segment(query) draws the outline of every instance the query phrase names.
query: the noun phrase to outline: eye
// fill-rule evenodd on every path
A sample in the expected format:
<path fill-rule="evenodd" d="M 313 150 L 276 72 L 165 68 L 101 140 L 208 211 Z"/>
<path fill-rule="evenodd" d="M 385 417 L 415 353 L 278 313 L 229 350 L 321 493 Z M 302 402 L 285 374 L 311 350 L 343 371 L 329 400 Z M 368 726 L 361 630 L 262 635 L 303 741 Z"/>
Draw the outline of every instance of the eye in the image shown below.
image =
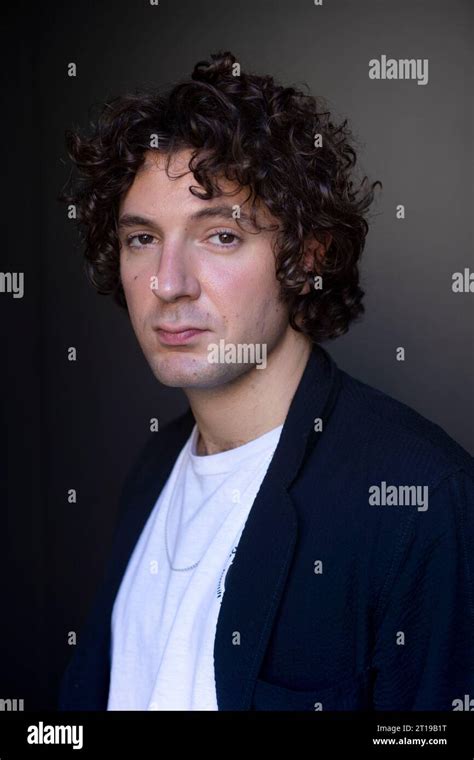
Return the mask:
<path fill-rule="evenodd" d="M 208 239 L 212 241 L 212 238 L 219 238 L 219 242 L 213 243 L 213 245 L 217 245 L 219 247 L 236 247 L 241 240 L 241 238 L 232 231 L 223 229 L 224 230 L 219 230 L 213 233 Z"/>
<path fill-rule="evenodd" d="M 145 233 L 139 233 L 132 235 L 128 236 L 126 240 L 128 247 L 133 248 L 140 248 L 147 247 L 151 242 L 143 242 L 143 238 L 147 238 L 152 241 L 155 239 L 151 234 Z M 132 241 L 138 239 L 142 241 L 140 244 L 132 244 Z"/>

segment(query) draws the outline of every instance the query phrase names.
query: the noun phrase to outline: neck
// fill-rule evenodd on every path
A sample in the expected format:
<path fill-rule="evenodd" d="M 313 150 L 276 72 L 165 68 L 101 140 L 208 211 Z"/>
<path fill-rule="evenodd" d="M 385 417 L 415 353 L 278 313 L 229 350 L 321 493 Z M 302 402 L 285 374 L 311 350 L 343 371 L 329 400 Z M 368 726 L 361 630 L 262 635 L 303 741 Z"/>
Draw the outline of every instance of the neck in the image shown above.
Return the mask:
<path fill-rule="evenodd" d="M 267 356 L 267 366 L 262 370 L 252 367 L 237 379 L 216 388 L 202 389 L 186 389 L 186 394 L 196 421 L 199 433 L 196 452 L 200 455 L 209 455 L 232 449 L 245 444 L 284 423 L 291 403 L 310 355 L 312 345 L 307 337 L 289 328 L 284 337 Z"/>

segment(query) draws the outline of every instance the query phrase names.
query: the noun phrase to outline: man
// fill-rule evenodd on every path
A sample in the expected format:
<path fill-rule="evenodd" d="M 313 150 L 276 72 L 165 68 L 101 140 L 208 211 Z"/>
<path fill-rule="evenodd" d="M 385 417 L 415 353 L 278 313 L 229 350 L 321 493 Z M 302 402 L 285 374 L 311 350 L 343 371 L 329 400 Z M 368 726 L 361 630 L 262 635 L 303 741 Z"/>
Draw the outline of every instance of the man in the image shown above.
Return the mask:
<path fill-rule="evenodd" d="M 447 434 L 411 409 L 340 371 L 320 342 L 344 333 L 362 310 L 358 265 L 368 227 L 364 216 L 375 187 L 354 189 L 352 170 L 356 161 L 348 129 L 333 124 L 314 98 L 275 84 L 270 77 L 242 74 L 234 56 L 224 52 L 196 65 L 192 77 L 164 95 L 145 94 L 116 99 L 104 112 L 92 138 L 69 136 L 69 152 L 81 174 L 80 182 L 66 198 L 75 203 L 86 234 L 88 274 L 101 293 L 111 293 L 128 312 L 135 334 L 158 382 L 183 389 L 191 406 L 186 413 L 151 436 L 124 486 L 118 527 L 106 575 L 61 686 L 60 708 L 99 710 L 450 710 L 467 694 L 474 696 L 473 621 L 474 461 Z"/>

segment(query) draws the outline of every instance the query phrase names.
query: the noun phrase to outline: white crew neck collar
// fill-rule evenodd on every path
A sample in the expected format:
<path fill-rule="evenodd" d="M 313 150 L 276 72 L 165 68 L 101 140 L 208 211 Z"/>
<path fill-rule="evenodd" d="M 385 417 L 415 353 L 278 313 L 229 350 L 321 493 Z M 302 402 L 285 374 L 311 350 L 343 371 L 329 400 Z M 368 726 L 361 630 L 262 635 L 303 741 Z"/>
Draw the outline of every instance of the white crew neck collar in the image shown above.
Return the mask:
<path fill-rule="evenodd" d="M 222 473 L 233 470 L 246 460 L 254 457 L 267 450 L 274 449 L 279 439 L 283 423 L 260 436 L 242 445 L 232 449 L 214 454 L 206 455 L 198 455 L 196 451 L 198 436 L 198 430 L 196 422 L 189 439 L 188 452 L 189 459 L 195 472 L 205 474 L 215 474 Z"/>

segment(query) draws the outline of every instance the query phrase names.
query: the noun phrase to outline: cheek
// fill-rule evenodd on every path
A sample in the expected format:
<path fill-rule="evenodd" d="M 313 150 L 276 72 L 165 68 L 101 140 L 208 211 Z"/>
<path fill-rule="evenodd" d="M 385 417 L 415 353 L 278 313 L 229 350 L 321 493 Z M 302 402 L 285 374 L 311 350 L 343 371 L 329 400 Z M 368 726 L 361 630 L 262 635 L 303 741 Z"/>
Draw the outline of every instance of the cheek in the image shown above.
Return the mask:
<path fill-rule="evenodd" d="M 264 264 L 257 272 L 255 277 L 252 281 L 249 307 L 252 311 L 255 318 L 263 329 L 274 329 L 279 330 L 287 321 L 288 314 L 287 309 L 282 299 L 282 291 L 280 282 L 276 278 L 275 258 L 267 256 Z"/>
<path fill-rule="evenodd" d="M 126 252 L 122 252 L 120 256 L 119 265 L 120 263 L 120 274 L 122 282 L 124 286 L 129 286 L 134 280 L 138 274 L 138 270 L 136 266 L 134 266 L 132 259 L 128 256 Z"/>
<path fill-rule="evenodd" d="M 232 290 L 234 299 L 248 302 L 250 308 L 257 307 L 259 303 L 264 302 L 270 298 L 276 297 L 280 287 L 275 274 L 275 266 L 274 259 L 269 256 L 268 251 L 264 250 L 255 250 L 252 254 L 251 258 L 241 270 L 233 272 L 232 277 L 225 281 L 224 286 L 227 291 Z"/>
<path fill-rule="evenodd" d="M 287 323 L 287 314 L 284 304 L 280 301 L 281 285 L 276 279 L 274 266 L 270 263 L 258 268 L 253 267 L 250 272 L 235 273 L 231 280 L 226 281 L 225 286 L 213 292 L 219 293 L 218 300 L 213 299 L 221 314 L 225 315 L 224 321 L 229 323 L 230 329 L 235 327 L 253 335 L 256 331 L 260 339 L 263 333 L 278 331 Z"/>
<path fill-rule="evenodd" d="M 268 309 L 277 309 L 279 293 L 281 287 L 275 276 L 275 269 L 271 262 L 262 263 L 262 265 L 255 269 L 245 277 L 240 279 L 235 290 L 235 297 L 240 303 L 242 307 L 247 309 L 249 314 L 263 315 Z"/>
<path fill-rule="evenodd" d="M 126 267 L 121 267 L 121 279 L 130 318 L 136 334 L 140 333 L 145 320 L 146 314 L 150 308 L 150 299 L 154 298 L 150 285 L 149 276 L 144 272 L 139 272 L 134 268 Z"/>
<path fill-rule="evenodd" d="M 124 258 L 120 263 L 120 275 L 122 284 L 128 301 L 132 302 L 143 297 L 145 290 L 150 290 L 150 279 L 148 274 L 144 269 L 140 269 Z"/>

